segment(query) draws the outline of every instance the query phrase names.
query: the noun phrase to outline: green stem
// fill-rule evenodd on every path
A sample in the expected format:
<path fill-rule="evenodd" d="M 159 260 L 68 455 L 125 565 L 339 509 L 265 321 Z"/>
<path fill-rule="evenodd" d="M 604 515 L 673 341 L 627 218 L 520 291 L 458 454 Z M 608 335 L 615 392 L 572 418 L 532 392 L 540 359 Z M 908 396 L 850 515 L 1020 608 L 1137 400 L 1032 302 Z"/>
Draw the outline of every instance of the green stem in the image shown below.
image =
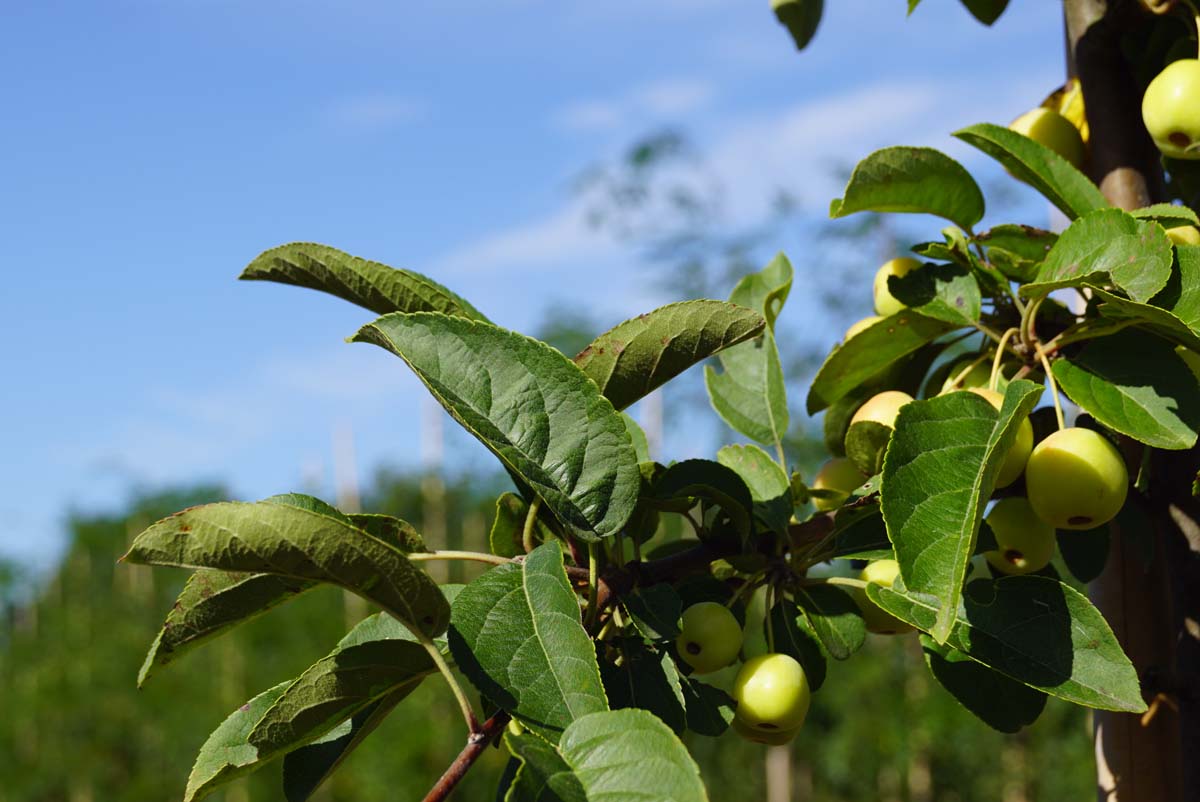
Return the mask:
<path fill-rule="evenodd" d="M 865 589 L 868 583 L 862 580 L 852 578 L 835 576 L 815 578 L 804 577 L 799 580 L 800 586 L 808 586 L 831 585 Z"/>
<path fill-rule="evenodd" d="M 771 619 L 771 612 L 775 594 L 775 587 L 773 583 L 768 585 L 765 602 L 766 610 L 766 635 L 768 650 L 771 654 L 775 653 L 775 643 L 772 620 Z"/>
<path fill-rule="evenodd" d="M 1065 420 L 1061 405 L 1057 383 L 1054 377 L 1048 360 L 1040 344 L 1035 344 L 1036 353 L 1042 365 L 1047 377 L 1052 395 L 1057 422 L 1059 431 L 1065 429 Z"/>
<path fill-rule="evenodd" d="M 1000 372 L 1004 346 L 1008 339 L 1012 336 L 1019 333 L 1019 329 L 1015 328 L 1010 328 L 1003 334 L 1001 345 L 997 348 L 989 380 L 989 389 L 993 391 L 997 390 L 999 376 Z"/>
<path fill-rule="evenodd" d="M 785 475 L 789 474 L 787 465 L 786 456 L 783 444 L 782 439 L 776 439 L 775 444 L 776 454 L 778 463 L 783 470 Z"/>
<path fill-rule="evenodd" d="M 445 660 L 440 650 L 430 637 L 424 633 L 414 629 L 413 632 L 449 685 L 461 709 L 465 721 L 471 734 L 474 735 L 480 732 L 480 726 L 472 706 L 465 692 Z"/>
<path fill-rule="evenodd" d="M 526 553 L 531 552 L 535 547 L 533 535 L 537 516 L 540 509 L 541 501 L 541 497 L 536 497 L 529 507 L 524 525 L 522 537 L 522 544 Z"/>
<path fill-rule="evenodd" d="M 1041 305 L 1048 296 L 1043 295 L 1039 297 L 1031 302 L 1021 320 L 1020 331 L 1021 342 L 1028 347 L 1033 347 L 1036 339 L 1036 333 L 1034 323 L 1037 313 Z"/>
<path fill-rule="evenodd" d="M 1113 334 L 1131 326 L 1137 325 L 1138 321 L 1128 320 L 1106 325 L 1095 326 L 1091 321 L 1085 321 L 1072 326 L 1047 342 L 1042 350 L 1048 355 L 1053 354 L 1067 345 Z"/>
<path fill-rule="evenodd" d="M 439 550 L 426 552 L 414 552 L 406 555 L 409 560 L 416 562 L 438 560 L 453 560 L 476 561 L 500 565 L 510 563 L 511 559 L 491 554 L 468 551 L 446 550 Z"/>
<path fill-rule="evenodd" d="M 747 579 L 743 584 L 730 598 L 725 604 L 725 608 L 732 608 L 745 593 L 757 586 L 757 584 L 767 574 L 765 569 L 756 573 Z"/>
<path fill-rule="evenodd" d="M 585 627 L 589 629 L 594 625 L 597 616 L 598 572 L 597 547 L 595 542 L 588 542 L 588 570 L 589 576 L 587 609 L 585 617 Z"/>

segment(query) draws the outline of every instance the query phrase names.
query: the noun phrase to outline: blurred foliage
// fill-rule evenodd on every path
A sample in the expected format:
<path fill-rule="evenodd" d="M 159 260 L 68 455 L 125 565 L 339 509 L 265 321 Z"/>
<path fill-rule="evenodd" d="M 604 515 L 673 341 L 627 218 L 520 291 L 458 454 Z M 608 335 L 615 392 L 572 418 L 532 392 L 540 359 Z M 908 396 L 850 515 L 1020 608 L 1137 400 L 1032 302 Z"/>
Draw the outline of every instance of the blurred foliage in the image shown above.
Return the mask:
<path fill-rule="evenodd" d="M 0 648 L 0 802 L 158 802 L 178 798 L 198 747 L 227 714 L 259 690 L 295 675 L 325 654 L 353 622 L 370 612 L 364 603 L 335 589 L 316 590 L 206 646 L 153 676 L 141 692 L 134 685 L 139 665 L 186 575 L 116 564 L 129 539 L 149 523 L 186 506 L 228 497 L 223 488 L 206 486 L 138 496 L 122 511 L 70 517 L 71 543 L 55 573 L 39 585 L 34 600 L 8 604 Z M 1018 736 L 1004 736 L 987 729 L 932 683 L 915 638 L 877 638 L 848 662 L 833 666 L 804 729 L 792 746 L 794 799 L 848 802 L 852 800 L 1053 800 L 1086 798 L 1092 791 L 1092 763 L 1085 711 L 1052 700 L 1036 725 Z M 461 746 L 464 735 L 453 699 L 435 678 L 404 702 L 327 785 L 318 799 L 351 802 L 385 802 L 421 798 Z M 399 515 L 426 529 L 443 527 L 448 543 L 482 549 L 501 477 L 463 477 L 447 483 L 411 474 L 382 471 L 364 495 L 364 508 Z M 718 739 L 690 738 L 714 799 L 760 799 L 764 792 L 764 749 L 728 733 Z M 488 800 L 506 760 L 500 750 L 489 750 L 456 793 L 459 800 Z M 213 799 L 236 802 L 279 799 L 279 765 L 239 781 Z"/>

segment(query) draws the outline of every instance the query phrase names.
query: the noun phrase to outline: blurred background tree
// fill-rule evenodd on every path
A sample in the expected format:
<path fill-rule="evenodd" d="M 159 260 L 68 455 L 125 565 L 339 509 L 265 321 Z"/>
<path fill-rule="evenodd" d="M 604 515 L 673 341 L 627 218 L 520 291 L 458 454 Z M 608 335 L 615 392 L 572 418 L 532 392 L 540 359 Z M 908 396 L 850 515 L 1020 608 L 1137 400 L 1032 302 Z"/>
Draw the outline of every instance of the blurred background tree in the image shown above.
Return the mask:
<path fill-rule="evenodd" d="M 332 587 L 313 591 L 191 654 L 151 677 L 140 692 L 134 685 L 141 660 L 187 574 L 183 571 L 166 583 L 161 572 L 116 563 L 132 536 L 154 520 L 187 506 L 229 497 L 220 486 L 198 486 L 136 495 L 121 511 L 70 516 L 71 545 L 56 571 L 29 596 L 12 598 L 0 638 L 0 802 L 160 802 L 178 797 L 203 736 L 254 693 L 301 672 L 335 645 L 349 624 L 372 611 Z M 867 647 L 829 675 L 804 729 L 792 747 L 793 799 L 819 802 L 997 800 L 1001 801 L 1085 799 L 1092 786 L 1087 720 L 1083 709 L 1050 701 L 1046 713 L 1025 733 L 1011 738 L 989 730 L 931 682 L 915 638 L 873 637 Z M 429 681 L 396 710 L 322 790 L 320 799 L 341 802 L 387 802 L 419 798 L 462 743 L 456 705 L 442 683 Z M 689 738 L 714 799 L 765 799 L 764 750 L 729 733 L 719 739 Z M 483 548 L 502 476 L 461 476 L 445 482 L 444 497 L 447 536 L 471 548 Z M 419 521 L 430 513 L 421 475 L 381 469 L 363 492 L 363 508 Z M 499 751 L 493 749 L 465 779 L 458 799 L 488 800 L 505 762 Z M 227 802 L 277 799 L 278 767 L 247 777 L 213 798 Z"/>

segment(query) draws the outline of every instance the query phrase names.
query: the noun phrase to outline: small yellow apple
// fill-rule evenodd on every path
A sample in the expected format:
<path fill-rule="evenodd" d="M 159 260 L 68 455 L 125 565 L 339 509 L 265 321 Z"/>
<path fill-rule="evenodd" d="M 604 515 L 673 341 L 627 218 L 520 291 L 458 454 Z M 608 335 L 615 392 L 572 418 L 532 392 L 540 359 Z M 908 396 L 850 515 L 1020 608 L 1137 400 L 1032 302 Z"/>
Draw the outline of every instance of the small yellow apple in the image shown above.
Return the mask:
<path fill-rule="evenodd" d="M 873 315 L 864 318 L 856 322 L 849 327 L 845 333 L 843 340 L 844 343 L 869 328 L 876 323 L 884 319 L 878 315 Z"/>
<path fill-rule="evenodd" d="M 812 498 L 816 510 L 827 511 L 835 509 L 841 505 L 849 494 L 863 484 L 867 478 L 857 469 L 849 459 L 842 457 L 829 459 L 817 473 L 811 485 L 812 489 L 837 491 L 841 497 Z"/>
<path fill-rule="evenodd" d="M 1024 135 L 1050 149 L 1079 169 L 1086 155 L 1086 149 L 1080 132 L 1067 118 L 1058 112 L 1044 107 L 1038 107 L 1021 115 L 1010 124 L 1010 129 Z"/>
<path fill-rule="evenodd" d="M 996 488 L 1003 488 L 1013 483 L 1022 473 L 1033 448 L 1034 437 L 1032 425 L 1026 415 L 1018 425 L 1016 437 L 1005 457 L 996 480 Z M 986 388 L 978 387 L 970 390 L 986 399 L 998 410 L 1002 408 L 1004 396 L 998 392 Z"/>
<path fill-rule="evenodd" d="M 697 674 L 711 673 L 731 664 L 737 656 L 742 646 L 743 636 L 741 625 L 731 611 L 723 605 L 706 601 L 691 605 L 682 614 L 680 632 L 676 640 L 676 646 L 679 657 L 689 664 Z"/>
<path fill-rule="evenodd" d="M 1178 226 L 1166 229 L 1166 233 L 1168 237 L 1174 244 L 1181 245 L 1200 245 L 1200 229 L 1194 226 Z"/>
<path fill-rule="evenodd" d="M 1056 531 L 1054 527 L 1038 518 L 1026 498 L 1014 496 L 997 501 L 987 516 L 986 520 L 996 539 L 998 548 L 984 553 L 986 560 L 998 571 L 1005 574 L 1019 575 L 1039 571 L 1049 563 L 1056 551 Z"/>
<path fill-rule="evenodd" d="M 888 278 L 892 276 L 903 277 L 913 270 L 920 267 L 922 263 L 917 259 L 909 257 L 903 257 L 890 260 L 882 265 L 878 270 L 874 278 L 873 289 L 874 306 L 877 313 L 882 316 L 894 315 L 907 307 L 893 296 L 888 286 Z"/>
<path fill-rule="evenodd" d="M 1143 97 L 1142 109 L 1143 121 L 1155 144 L 1164 155 L 1178 159 L 1200 159 L 1200 59 L 1183 59 L 1171 63 L 1150 82 Z"/>
<path fill-rule="evenodd" d="M 868 631 L 877 634 L 900 634 L 914 630 L 911 625 L 895 617 L 871 601 L 864 589 L 856 589 L 853 595 L 862 613 Z M 860 572 L 859 579 L 869 584 L 876 584 L 884 587 L 891 588 L 900 572 L 898 561 L 892 559 L 884 559 L 871 562 Z"/>
<path fill-rule="evenodd" d="M 1025 470 L 1028 500 L 1038 517 L 1058 529 L 1084 530 L 1097 527 L 1111 520 L 1121 509 L 1127 496 L 1129 479 L 1125 463 L 1117 449 L 1103 436 L 1092 430 L 1080 428 L 1067 428 L 1055 432 L 1036 445 L 1029 458 Z"/>
<path fill-rule="evenodd" d="M 780 653 L 769 653 L 746 661 L 740 669 L 734 682 L 732 696 L 737 702 L 736 717 L 745 726 L 763 732 L 797 731 L 803 723 L 811 703 L 811 693 L 805 672 L 800 664 L 791 656 Z"/>
<path fill-rule="evenodd" d="M 906 404 L 914 400 L 912 396 L 901 391 L 889 390 L 875 395 L 862 405 L 854 414 L 851 419 L 851 426 L 856 423 L 864 421 L 873 421 L 889 428 L 894 428 L 899 409 Z"/>

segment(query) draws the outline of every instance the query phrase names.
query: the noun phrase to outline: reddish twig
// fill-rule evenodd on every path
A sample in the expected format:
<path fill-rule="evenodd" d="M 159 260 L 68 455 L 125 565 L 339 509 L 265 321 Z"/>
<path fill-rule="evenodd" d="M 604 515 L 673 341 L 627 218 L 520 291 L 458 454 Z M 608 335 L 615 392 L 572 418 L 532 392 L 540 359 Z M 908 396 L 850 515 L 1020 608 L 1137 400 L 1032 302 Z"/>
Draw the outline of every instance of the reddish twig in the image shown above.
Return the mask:
<path fill-rule="evenodd" d="M 484 722 L 479 732 L 469 736 L 468 742 L 454 761 L 424 798 L 423 802 L 440 802 L 447 799 L 474 763 L 501 732 L 510 720 L 508 712 L 500 711 Z"/>

